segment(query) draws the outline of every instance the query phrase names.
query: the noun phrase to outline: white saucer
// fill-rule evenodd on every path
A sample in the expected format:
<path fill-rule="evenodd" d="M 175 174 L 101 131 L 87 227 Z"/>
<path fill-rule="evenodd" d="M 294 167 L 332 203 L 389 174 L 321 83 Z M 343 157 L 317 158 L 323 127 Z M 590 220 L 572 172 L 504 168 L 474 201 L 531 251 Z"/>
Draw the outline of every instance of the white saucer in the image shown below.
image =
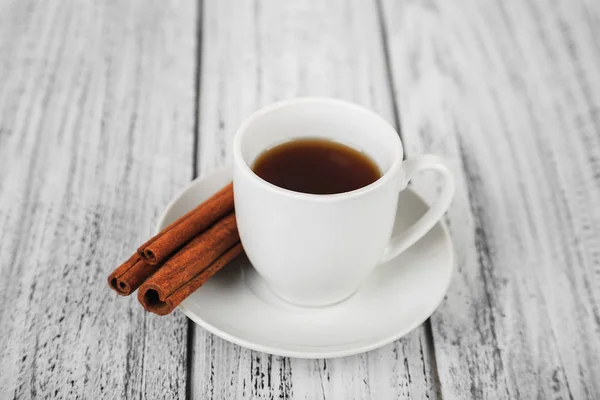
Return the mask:
<path fill-rule="evenodd" d="M 241 257 L 233 264 L 225 268 L 183 302 L 180 307 L 187 316 L 203 328 L 229 341 L 251 349 L 278 355 L 303 358 L 325 358 L 352 355 L 380 347 L 405 335 L 422 323 L 432 314 L 442 300 L 450 283 L 453 267 L 453 252 L 450 238 L 443 223 L 438 223 L 427 235 L 396 259 L 377 268 L 352 297 L 336 305 L 320 308 L 301 308 L 287 303 L 272 293 L 245 257 Z M 156 227 L 158 231 L 209 197 L 232 179 L 232 167 L 227 167 L 194 181 L 170 203 Z M 428 207 L 410 188 L 400 194 L 395 232 L 402 232 L 414 222 Z"/>

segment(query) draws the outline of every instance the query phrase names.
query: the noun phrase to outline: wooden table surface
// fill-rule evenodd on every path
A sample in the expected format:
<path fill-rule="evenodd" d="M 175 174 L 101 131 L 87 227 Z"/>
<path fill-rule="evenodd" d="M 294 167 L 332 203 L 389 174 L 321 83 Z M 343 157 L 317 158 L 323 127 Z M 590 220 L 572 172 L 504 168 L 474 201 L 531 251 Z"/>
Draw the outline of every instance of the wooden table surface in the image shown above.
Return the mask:
<path fill-rule="evenodd" d="M 163 399 L 181 398 L 212 399 L 246 398 L 275 399 L 600 399 L 600 2 L 593 0 L 422 0 L 278 1 L 190 0 L 66 1 L 0 0 L 0 301 L 0 398 Z M 301 95 L 332 96 L 370 106 L 399 128 L 408 156 L 429 152 L 447 156 L 457 177 L 457 193 L 447 217 L 456 252 L 456 271 L 445 301 L 427 322 L 401 340 L 365 354 L 338 359 L 306 360 L 272 356 L 235 346 L 192 324 L 180 311 L 163 318 L 145 313 L 134 298 L 119 298 L 107 289 L 106 276 L 149 236 L 162 209 L 189 181 L 231 161 L 231 138 L 242 120 L 264 104 Z M 436 177 L 422 175 L 412 185 L 430 201 L 437 195 Z"/>

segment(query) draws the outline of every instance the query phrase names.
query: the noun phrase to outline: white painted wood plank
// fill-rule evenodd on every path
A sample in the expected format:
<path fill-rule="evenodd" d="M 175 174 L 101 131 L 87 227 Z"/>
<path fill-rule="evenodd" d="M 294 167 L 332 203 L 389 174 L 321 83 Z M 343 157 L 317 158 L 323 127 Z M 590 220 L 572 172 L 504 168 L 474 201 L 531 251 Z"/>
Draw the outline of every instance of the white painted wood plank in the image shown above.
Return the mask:
<path fill-rule="evenodd" d="M 231 142 L 235 131 L 244 118 L 260 107 L 277 100 L 298 96 L 315 95 L 331 96 L 353 101 L 371 107 L 393 123 L 394 119 L 389 82 L 386 71 L 376 4 L 370 1 L 306 1 L 302 2 L 258 1 L 241 2 L 205 0 L 203 15 L 198 162 L 200 175 L 231 160 Z M 425 328 L 421 327 L 402 340 L 366 354 L 340 359 L 310 361 L 277 357 L 247 350 L 226 342 L 196 326 L 195 332 L 192 379 L 194 397 L 200 399 L 258 398 L 341 399 L 437 398 Z"/>
<path fill-rule="evenodd" d="M 435 352 L 443 398 L 529 398 L 600 399 L 600 192 L 600 50 L 598 41 L 600 2 L 565 1 L 541 2 L 470 1 L 452 2 L 437 1 L 417 2 L 384 0 L 384 10 L 395 89 L 408 156 L 426 152 L 443 153 L 451 160 L 458 179 L 457 196 L 448 216 L 457 254 L 457 272 L 446 300 L 432 318 Z M 431 177 L 422 177 L 414 185 L 431 199 L 435 196 Z"/>
<path fill-rule="evenodd" d="M 134 298 L 119 298 L 107 288 L 106 276 L 150 234 L 159 212 L 192 177 L 195 99 L 196 3 L 185 1 L 140 1 L 48 2 L 0 0 L 0 258 L 0 398 L 80 398 L 84 399 L 125 398 L 184 398 L 186 391 L 186 320 L 180 313 L 165 319 L 146 314 Z"/>

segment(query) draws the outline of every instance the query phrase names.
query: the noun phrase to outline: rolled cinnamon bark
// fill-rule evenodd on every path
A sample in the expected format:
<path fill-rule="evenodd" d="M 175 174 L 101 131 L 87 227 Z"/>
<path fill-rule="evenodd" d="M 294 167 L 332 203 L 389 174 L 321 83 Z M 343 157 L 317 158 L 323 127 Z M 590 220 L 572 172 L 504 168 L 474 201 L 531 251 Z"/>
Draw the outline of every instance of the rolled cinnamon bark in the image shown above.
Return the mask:
<path fill-rule="evenodd" d="M 125 262 L 111 273 L 108 278 L 108 284 L 118 295 L 128 296 L 133 292 L 160 267 L 157 265 L 146 264 L 137 252 Z"/>
<path fill-rule="evenodd" d="M 190 242 L 165 263 L 156 273 L 140 286 L 138 293 L 138 299 L 145 309 L 160 315 L 169 314 L 182 301 L 220 269 L 231 261 L 242 252 L 234 212 L 217 222 L 207 230 Z"/>
<path fill-rule="evenodd" d="M 184 300 L 213 276 L 221 269 L 232 261 L 243 252 L 243 246 L 239 242 L 228 250 L 211 264 L 192 279 L 166 297 L 165 297 L 159 286 L 150 282 L 142 286 L 138 293 L 138 298 L 140 302 L 146 310 L 162 316 L 170 313 Z M 164 297 L 160 296 L 162 292 Z"/>
<path fill-rule="evenodd" d="M 234 207 L 233 184 L 230 183 L 204 202 L 164 229 L 158 234 L 139 247 L 138 252 L 145 262 L 152 265 L 156 265 L 161 263 L 195 237 L 204 231 L 216 221 L 233 211 Z"/>

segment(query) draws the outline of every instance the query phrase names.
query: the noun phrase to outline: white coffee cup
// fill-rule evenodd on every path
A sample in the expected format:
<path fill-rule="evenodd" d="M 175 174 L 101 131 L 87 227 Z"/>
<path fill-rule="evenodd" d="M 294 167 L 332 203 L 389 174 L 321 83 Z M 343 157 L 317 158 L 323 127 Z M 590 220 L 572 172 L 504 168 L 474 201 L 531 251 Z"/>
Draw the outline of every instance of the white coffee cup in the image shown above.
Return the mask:
<path fill-rule="evenodd" d="M 394 258 L 422 237 L 438 222 L 450 205 L 454 190 L 453 174 L 440 158 L 432 155 L 423 155 L 403 161 L 403 149 L 398 133 L 383 118 L 363 107 L 343 101 L 325 98 L 300 98 L 273 104 L 256 112 L 243 123 L 234 137 L 234 193 L 237 222 L 243 247 L 252 264 L 274 293 L 291 303 L 303 306 L 323 306 L 342 301 L 354 293 L 369 274 L 380 264 Z M 317 195 L 290 191 L 271 184 L 257 176 L 252 170 L 253 163 L 261 153 L 274 146 L 290 140 L 307 137 L 328 139 L 348 145 L 366 154 L 376 162 L 383 176 L 372 184 L 350 192 L 328 195 Z M 443 190 L 437 202 L 408 230 L 398 237 L 391 238 L 399 194 L 417 171 L 431 169 L 440 172 L 444 180 Z"/>

